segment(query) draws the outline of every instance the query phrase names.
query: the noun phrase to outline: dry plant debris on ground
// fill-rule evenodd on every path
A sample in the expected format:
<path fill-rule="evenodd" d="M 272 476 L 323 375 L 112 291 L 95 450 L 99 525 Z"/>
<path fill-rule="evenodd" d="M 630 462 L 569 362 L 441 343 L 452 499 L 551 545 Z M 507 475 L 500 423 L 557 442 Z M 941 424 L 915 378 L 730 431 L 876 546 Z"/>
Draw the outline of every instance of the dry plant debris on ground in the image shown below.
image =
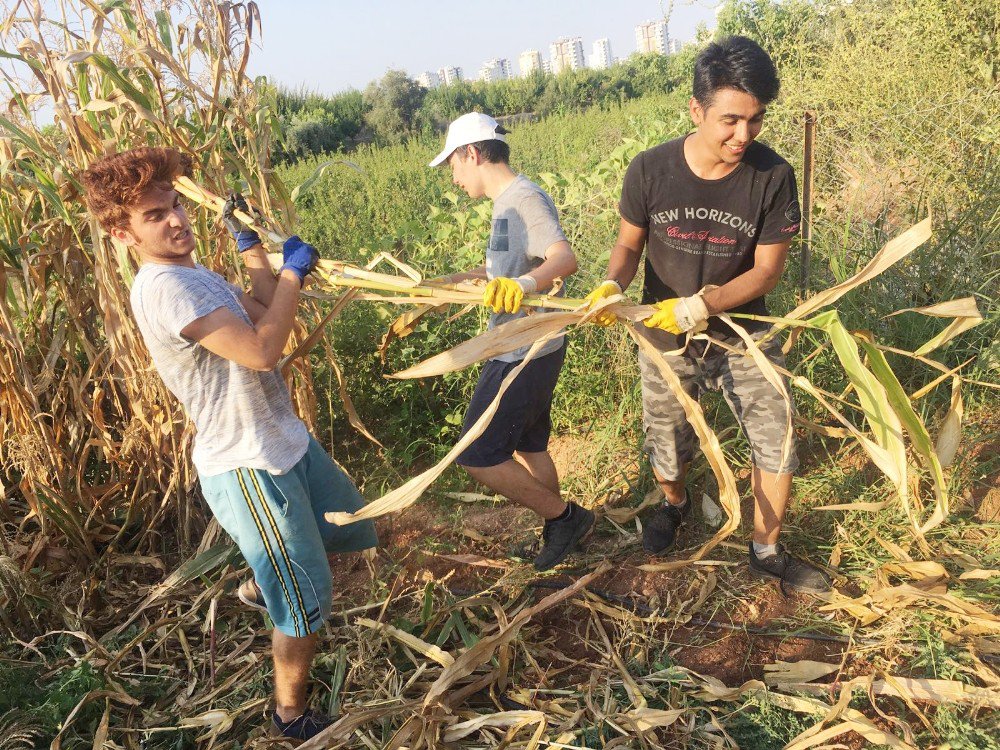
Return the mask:
<path fill-rule="evenodd" d="M 997 486 L 965 479 L 975 465 L 996 465 L 996 440 L 961 447 L 963 363 L 949 368 L 926 355 L 976 322 L 979 310 L 966 299 L 916 301 L 901 314 L 952 318 L 946 330 L 903 354 L 938 372 L 919 390 L 907 394 L 884 365 L 881 345 L 817 309 L 842 291 L 834 286 L 789 315 L 828 341 L 852 375 L 847 391 L 830 394 L 799 378 L 792 385 L 827 403 L 833 421 L 801 423 L 824 437 L 822 461 L 888 491 L 870 502 L 805 507 L 792 521 L 822 526 L 825 509 L 846 511 L 834 528 L 789 527 L 790 536 L 807 544 L 832 539 L 828 565 L 845 573 L 838 594 L 818 606 L 746 579 L 742 546 L 725 538 L 739 527 L 743 478 L 705 430 L 717 490 L 706 489 L 705 520 L 725 524 L 717 534 L 695 528 L 664 566 L 637 554 L 634 489 L 596 481 L 580 500 L 602 511 L 600 534 L 572 563 L 579 569 L 538 579 L 515 554 L 533 536 L 530 517 L 505 507 L 459 514 L 433 499 L 379 519 L 384 546 L 372 561 L 344 562 L 336 606 L 341 616 L 324 635 L 314 702 L 344 717 L 317 746 L 733 747 L 747 712 L 783 711 L 791 747 L 935 744 L 937 706 L 958 706 L 975 722 L 996 734 L 997 646 Z M 0 457 L 18 476 L 0 540 L 0 621 L 9 638 L 0 652 L 8 696 L 53 683 L 53 699 L 71 697 L 52 747 L 132 748 L 266 746 L 259 729 L 268 708 L 267 623 L 235 602 L 235 553 L 192 498 L 186 420 L 152 373 L 125 304 L 133 266 L 80 210 L 77 173 L 107 148 L 169 141 L 195 158 L 198 181 L 219 196 L 238 182 L 285 235 L 296 222 L 295 197 L 271 170 L 272 114 L 244 74 L 260 17 L 255 3 L 173 3 L 173 12 L 149 10 L 138 0 L 99 4 L 88 0 L 43 8 L 23 3 L 0 24 L 4 58 L 27 67 L 31 85 L 8 78 L 12 97 L 0 123 L 0 208 L 7 236 L 0 265 Z M 213 210 L 194 211 L 201 259 L 218 270 L 232 267 Z M 31 747 L 42 735 L 39 716 L 14 710 L 0 718 L 0 747 Z M 317 413 L 310 361 L 293 357 L 288 373 L 296 403 L 306 417 Z M 332 308 L 387 300 L 380 290 L 361 291 L 357 269 Z M 324 328 L 318 308 L 306 307 L 295 341 L 305 352 Z M 440 306 L 402 263 L 381 255 L 412 283 L 397 301 Z M 952 388 L 951 407 L 923 423 L 922 398 L 939 386 Z M 38 128 L 29 112 L 42 98 L 53 107 L 56 128 Z M 972 502 L 980 524 L 964 524 L 947 505 Z M 187 563 L 168 571 L 164 555 L 198 547 Z M 384 345 L 414 329 L 410 313 L 395 324 Z M 969 497 L 950 498 L 945 481 L 968 488 Z M 587 476 L 591 466 L 569 465 L 563 476 Z M 637 142 L 614 149 L 624 160 Z"/>

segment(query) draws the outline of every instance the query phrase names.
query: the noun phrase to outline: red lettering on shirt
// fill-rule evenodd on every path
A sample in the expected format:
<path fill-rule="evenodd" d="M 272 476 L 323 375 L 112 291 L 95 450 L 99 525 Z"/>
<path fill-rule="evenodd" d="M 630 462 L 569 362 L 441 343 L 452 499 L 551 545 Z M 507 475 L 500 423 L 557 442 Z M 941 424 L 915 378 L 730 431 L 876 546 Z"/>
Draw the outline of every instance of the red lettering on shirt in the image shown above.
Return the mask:
<path fill-rule="evenodd" d="M 677 225 L 668 226 L 666 233 L 668 237 L 687 240 L 696 240 L 718 245 L 733 245 L 737 244 L 737 239 L 724 236 L 715 236 L 710 234 L 709 230 L 681 231 Z"/>

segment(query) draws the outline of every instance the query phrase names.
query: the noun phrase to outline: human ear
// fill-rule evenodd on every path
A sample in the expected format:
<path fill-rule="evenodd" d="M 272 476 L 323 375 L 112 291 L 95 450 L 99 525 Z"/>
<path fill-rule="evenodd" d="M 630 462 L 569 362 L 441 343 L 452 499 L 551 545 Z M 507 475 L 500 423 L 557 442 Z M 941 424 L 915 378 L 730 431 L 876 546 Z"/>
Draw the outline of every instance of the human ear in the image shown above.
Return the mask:
<path fill-rule="evenodd" d="M 696 126 L 701 124 L 704 119 L 704 110 L 698 100 L 692 96 L 689 101 L 689 110 L 692 120 Z"/>
<path fill-rule="evenodd" d="M 113 238 L 130 247 L 136 244 L 137 240 L 130 230 L 118 227 L 110 229 L 110 233 Z"/>

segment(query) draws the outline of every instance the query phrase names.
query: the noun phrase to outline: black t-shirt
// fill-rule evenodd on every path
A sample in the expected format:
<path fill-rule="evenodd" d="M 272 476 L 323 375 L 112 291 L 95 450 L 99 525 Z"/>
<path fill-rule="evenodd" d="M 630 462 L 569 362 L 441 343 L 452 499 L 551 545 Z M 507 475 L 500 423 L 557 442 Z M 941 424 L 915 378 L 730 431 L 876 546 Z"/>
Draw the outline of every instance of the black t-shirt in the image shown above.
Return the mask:
<path fill-rule="evenodd" d="M 695 176 L 682 153 L 686 135 L 643 152 L 631 161 L 625 176 L 619 210 L 625 221 L 648 230 L 642 304 L 695 294 L 706 285 L 722 285 L 752 268 L 757 244 L 777 244 L 790 240 L 799 230 L 800 212 L 793 170 L 789 164 L 768 147 L 756 141 L 750 144 L 740 164 L 725 177 L 711 181 Z M 665 331 L 641 327 L 651 341 L 664 350 L 680 347 L 680 338 Z M 710 334 L 733 344 L 740 340 L 725 323 L 714 317 L 709 321 Z M 767 315 L 765 300 L 762 296 L 729 311 Z M 767 329 L 769 324 L 753 321 L 738 321 L 752 332 Z"/>

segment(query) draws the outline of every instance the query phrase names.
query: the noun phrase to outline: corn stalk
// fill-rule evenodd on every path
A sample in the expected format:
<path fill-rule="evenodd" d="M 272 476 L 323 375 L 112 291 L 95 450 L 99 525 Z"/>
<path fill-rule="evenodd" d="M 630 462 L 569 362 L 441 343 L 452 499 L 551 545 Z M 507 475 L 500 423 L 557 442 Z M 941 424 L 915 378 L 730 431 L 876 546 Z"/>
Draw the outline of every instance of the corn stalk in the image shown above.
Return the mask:
<path fill-rule="evenodd" d="M 192 513 L 188 498 L 195 477 L 188 459 L 192 433 L 184 414 L 155 374 L 128 309 L 128 290 L 137 266 L 135 257 L 104 234 L 83 208 L 78 174 L 105 153 L 146 145 L 169 145 L 191 155 L 199 181 L 222 195 L 237 186 L 280 224 L 295 219 L 287 191 L 268 170 L 275 120 L 246 77 L 246 65 L 260 17 L 255 3 L 169 2 L 155 10 L 138 0 L 62 2 L 55 6 L 12 2 L 0 28 L 0 74 L 10 94 L 0 121 L 0 395 L 0 474 L 7 511 L 39 526 L 47 534 L 70 539 L 70 547 L 89 557 L 125 532 L 142 537 L 169 517 L 175 522 L 182 543 L 197 538 L 204 524 L 201 515 Z M 238 282 L 233 251 L 211 212 L 201 211 L 192 217 L 199 261 Z M 304 416 L 314 413 L 309 364 L 300 360 L 292 373 L 293 399 Z"/>

